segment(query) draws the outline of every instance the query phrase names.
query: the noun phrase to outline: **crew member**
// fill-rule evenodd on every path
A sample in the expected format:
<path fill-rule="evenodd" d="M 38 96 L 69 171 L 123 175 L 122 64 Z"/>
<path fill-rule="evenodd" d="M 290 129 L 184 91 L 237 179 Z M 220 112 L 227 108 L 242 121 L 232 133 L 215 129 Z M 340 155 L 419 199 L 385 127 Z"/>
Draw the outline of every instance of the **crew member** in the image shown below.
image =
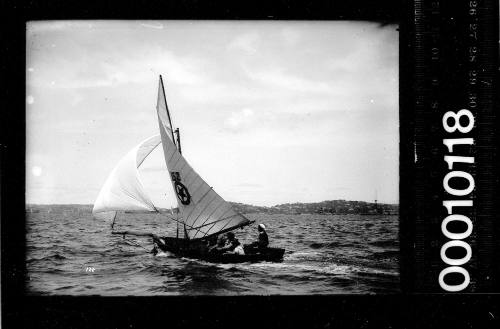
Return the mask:
<path fill-rule="evenodd" d="M 258 239 L 258 241 L 256 241 L 246 246 L 247 248 L 251 249 L 255 249 L 262 250 L 268 247 L 269 243 L 268 236 L 266 230 L 265 231 L 266 228 L 264 224 L 259 224 L 257 228 L 259 234 Z"/>
<path fill-rule="evenodd" d="M 226 237 L 223 235 L 219 235 L 217 239 L 217 243 L 213 246 L 209 247 L 208 253 L 222 253 L 224 250 L 226 243 Z"/>
<path fill-rule="evenodd" d="M 234 233 L 232 232 L 228 232 L 227 234 L 227 238 L 228 242 L 224 248 L 222 249 L 226 252 L 224 253 L 233 254 L 237 254 L 244 255 L 244 252 L 243 247 L 240 242 L 236 239 Z"/>

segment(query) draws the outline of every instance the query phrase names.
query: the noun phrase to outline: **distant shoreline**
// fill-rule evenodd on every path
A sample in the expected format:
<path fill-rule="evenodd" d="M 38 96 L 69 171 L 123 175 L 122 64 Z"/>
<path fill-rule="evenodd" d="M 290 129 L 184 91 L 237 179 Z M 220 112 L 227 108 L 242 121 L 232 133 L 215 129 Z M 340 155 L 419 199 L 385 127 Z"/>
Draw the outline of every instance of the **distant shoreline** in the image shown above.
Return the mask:
<path fill-rule="evenodd" d="M 243 213 L 286 214 L 293 215 L 306 214 L 333 215 L 337 214 L 382 215 L 399 215 L 399 204 L 374 203 L 362 201 L 330 200 L 332 201 L 326 201 L 311 203 L 293 203 L 281 204 L 269 207 L 263 206 L 257 206 L 233 202 L 229 202 L 238 212 Z M 88 204 L 26 204 L 26 212 L 37 212 L 43 209 L 51 209 L 78 208 L 82 210 L 91 210 L 94 205 Z M 159 210 L 170 211 L 170 209 L 165 209 L 161 208 Z"/>

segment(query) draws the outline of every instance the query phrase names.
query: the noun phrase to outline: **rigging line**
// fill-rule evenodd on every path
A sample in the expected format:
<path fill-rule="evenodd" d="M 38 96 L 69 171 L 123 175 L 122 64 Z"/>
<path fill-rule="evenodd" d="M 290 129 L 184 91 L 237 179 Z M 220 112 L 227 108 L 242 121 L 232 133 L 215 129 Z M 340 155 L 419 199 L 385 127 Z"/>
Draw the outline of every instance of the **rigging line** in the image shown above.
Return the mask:
<path fill-rule="evenodd" d="M 200 182 L 200 183 L 195 189 L 191 188 L 190 189 L 191 191 L 195 191 L 190 194 L 193 196 L 201 189 L 199 188 L 201 188 L 206 185 L 207 186 L 209 186 L 206 182 L 202 181 L 204 180 L 200 178 L 202 177 L 198 177 L 198 178 Z M 194 183 L 193 181 L 193 186 L 195 186 Z"/>
<path fill-rule="evenodd" d="M 180 169 L 178 170 L 181 171 L 182 171 L 187 164 L 187 161 L 184 161 L 184 163 Z M 181 155 L 182 157 L 182 154 Z"/>
<path fill-rule="evenodd" d="M 193 230 L 200 231 L 200 230 L 188 224 L 187 224 L 180 220 L 174 218 L 167 215 L 163 212 L 161 212 L 155 208 L 155 211 L 160 214 L 165 216 L 167 218 L 172 220 L 176 222 L 184 225 L 188 227 Z M 112 233 L 114 232 L 113 230 Z"/>
<path fill-rule="evenodd" d="M 204 180 L 199 177 L 200 184 L 195 188 L 197 189 L 190 189 L 195 191 L 192 194 L 193 198 L 199 191 L 202 191 L 207 185 L 210 189 L 208 191 L 204 192 L 203 193 L 203 194 L 197 202 L 201 201 L 201 200 L 205 195 L 209 191 L 212 189 L 212 187 L 208 185 Z"/>
<path fill-rule="evenodd" d="M 213 214 L 219 209 L 221 205 L 224 205 L 221 203 L 219 203 L 208 215 L 201 225 L 203 225 L 211 218 L 212 218 Z M 216 196 L 209 202 L 211 203 L 218 198 Z M 199 218 L 195 219 L 198 220 L 198 219 Z"/>
<path fill-rule="evenodd" d="M 138 165 L 137 163 L 137 168 L 139 168 L 148 156 L 161 144 L 161 139 L 160 140 L 155 146 L 151 148 L 152 149 L 148 151 L 142 159 Z M 157 136 L 156 134 L 155 136 Z M 159 137 L 161 138 L 161 136 Z"/>
<path fill-rule="evenodd" d="M 233 217 L 236 215 L 232 215 L 225 218 L 225 219 L 233 218 L 230 220 L 228 220 L 228 221 L 221 229 L 221 231 L 225 229 L 233 220 L 234 218 L 231 217 Z M 220 221 L 224 220 L 222 219 L 220 220 L 218 221 Z"/>
<path fill-rule="evenodd" d="M 122 193 L 129 197 L 130 198 L 137 201 L 141 202 L 141 200 L 136 197 L 135 197 L 134 193 L 131 192 L 126 190 L 122 190 Z M 151 206 L 154 208 L 154 206 L 150 200 L 147 201 L 150 201 Z M 116 211 L 115 209 L 114 211 Z M 139 181 L 140 183 L 140 180 Z"/>
<path fill-rule="evenodd" d="M 169 157 L 168 161 L 165 162 L 169 163 L 170 162 L 175 154 L 175 150 L 172 150 L 172 153 Z"/>
<path fill-rule="evenodd" d="M 206 237 L 208 233 L 209 233 L 216 224 L 217 223 L 210 223 L 206 225 L 211 225 L 211 227 L 204 231 L 203 234 L 204 234 L 202 238 Z M 216 233 L 212 233 L 215 234 L 219 234 L 223 231 L 221 230 L 220 230 Z"/>
<path fill-rule="evenodd" d="M 246 222 L 242 223 L 230 228 L 213 233 L 207 234 L 206 232 L 205 235 L 202 237 L 198 239 L 200 239 L 207 238 L 216 235 L 222 234 L 226 232 L 234 230 L 254 223 L 256 221 L 249 221 L 251 222 Z M 208 230 L 207 232 L 209 232 Z"/>
<path fill-rule="evenodd" d="M 229 216 L 226 217 L 221 219 L 215 220 L 217 221 L 209 222 L 209 223 L 198 226 L 195 227 L 198 228 L 199 228 L 207 226 L 213 224 L 229 219 L 233 217 L 239 216 L 240 215 L 236 213 L 236 214 Z"/>
<path fill-rule="evenodd" d="M 167 215 L 165 212 L 161 212 L 155 207 L 154 206 L 155 211 L 160 214 L 165 216 L 167 218 L 172 220 L 176 222 L 184 225 L 190 229 L 193 230 L 200 231 L 200 230 L 182 221 Z"/>
<path fill-rule="evenodd" d="M 192 191 L 190 192 L 192 204 L 194 204 L 195 199 L 195 195 L 198 191 L 199 189 L 205 185 L 208 186 L 201 178 L 200 180 L 201 182 L 199 186 L 196 189 L 195 188 L 193 193 L 193 189 L 189 188 Z M 198 205 L 194 205 L 188 214 L 184 214 L 186 215 L 185 217 L 186 221 L 191 215 L 194 211 L 196 211 Z M 197 203 L 202 199 L 198 200 L 195 202 Z M 183 207 L 186 208 L 188 207 Z"/>
<path fill-rule="evenodd" d="M 249 221 L 251 221 L 250 219 L 241 213 L 237 211 L 233 208 L 232 208 L 235 213 L 239 215 L 245 219 Z"/>
<path fill-rule="evenodd" d="M 183 157 L 182 156 L 177 150 L 178 157 L 174 164 L 173 163 L 172 168 L 175 168 L 179 162 L 180 161 L 181 161 Z M 178 170 L 179 172 L 182 170 Z"/>
<path fill-rule="evenodd" d="M 177 168 L 178 172 L 180 172 L 181 173 L 186 165 L 187 165 L 187 162 L 184 158 L 184 163 L 178 170 Z M 188 186 L 187 185 L 187 181 L 185 176 L 180 180 L 184 179 L 184 185 Z M 182 158 L 182 155 L 181 156 Z M 177 163 L 176 164 L 177 166 Z"/>
<path fill-rule="evenodd" d="M 231 209 L 237 213 L 238 214 L 239 214 L 246 219 L 249 220 L 249 219 L 237 211 L 233 209 L 235 208 L 234 207 L 226 201 L 214 190 L 214 193 L 228 204 L 230 208 Z"/>
<path fill-rule="evenodd" d="M 211 224 L 214 224 L 214 225 L 207 230 L 206 229 L 205 235 L 212 229 L 215 224 L 217 222 L 221 219 L 220 218 L 225 216 L 228 211 L 232 210 L 232 208 L 226 201 L 225 205 L 229 206 L 228 207 L 220 216 L 219 219 L 214 222 L 211 222 L 205 225 L 209 218 L 201 225 L 203 226 L 207 226 Z"/>
<path fill-rule="evenodd" d="M 224 231 L 224 229 L 233 221 L 232 219 L 230 220 L 226 223 L 224 225 L 219 231 L 220 232 Z M 213 223 L 212 227 L 204 232 L 204 237 L 207 236 L 208 232 L 215 226 L 216 222 L 214 223 Z M 230 218 L 233 216 L 230 216 L 225 219 Z M 219 222 L 222 220 L 217 221 Z M 211 222 L 210 224 L 212 224 Z"/>
<path fill-rule="evenodd" d="M 212 226 L 207 230 L 205 230 L 204 235 L 205 236 L 206 236 L 208 232 L 212 229 L 219 220 L 205 224 L 211 217 L 215 211 L 202 223 L 202 225 L 198 227 L 200 227 L 207 226 L 212 224 Z M 226 206 L 230 206 L 225 210 L 224 210 L 220 216 L 218 216 L 219 219 L 224 216 L 225 216 L 226 213 L 232 209 L 230 205 L 227 203 L 223 203 L 218 206 L 217 206 L 216 210 L 218 210 L 220 206 L 221 205 Z"/>
<path fill-rule="evenodd" d="M 214 199 L 213 199 L 203 207 L 204 208 L 200 210 L 200 212 L 196 218 L 196 219 L 193 220 L 193 225 L 199 217 L 207 207 L 215 198 L 214 196 Z M 199 206 L 201 202 L 201 200 L 203 200 L 213 188 L 211 186 L 210 188 L 197 202 Z M 194 212 L 195 211 L 197 207 L 195 207 L 191 213 L 186 217 L 186 222 Z"/>
<path fill-rule="evenodd" d="M 184 177 L 186 184 L 186 185 L 190 185 L 192 182 L 189 180 L 193 177 L 190 176 L 193 176 L 194 171 L 191 166 L 190 167 L 188 163 L 187 162 L 186 160 L 185 163 L 188 167 L 187 172 L 188 170 L 188 174 Z"/>
<path fill-rule="evenodd" d="M 193 221 L 192 220 L 193 226 L 198 221 L 200 217 L 203 213 L 213 202 L 214 201 L 216 201 L 217 197 L 218 196 L 214 196 L 214 198 L 207 202 L 203 208 Z M 210 217 L 211 216 L 207 216 L 207 219 L 203 222 L 202 226 Z"/>
<path fill-rule="evenodd" d="M 234 210 L 232 206 L 223 199 L 218 193 L 213 190 L 213 186 L 212 188 L 211 186 L 209 191 L 213 191 L 217 197 L 221 198 L 225 203 L 225 204 L 229 206 L 222 214 L 221 217 L 223 217 L 228 211 L 233 210 L 235 213 L 240 215 L 250 223 L 253 222 L 238 212 Z M 209 220 L 210 216 L 204 222 L 202 225 L 197 227 L 207 226 L 213 223 L 214 225 L 204 232 L 204 237 L 208 235 L 207 234 L 215 225 L 215 223 L 222 220 L 218 220 L 214 222 L 211 222 L 205 225 L 205 223 Z M 200 187 L 205 183 L 207 186 L 208 184 L 202 180 L 202 184 L 201 183 Z M 188 217 L 193 213 L 195 209 L 193 209 L 189 215 L 188 216 Z M 233 215 L 230 216 L 222 219 L 226 219 L 232 217 Z M 229 223 L 226 223 L 225 227 Z"/>

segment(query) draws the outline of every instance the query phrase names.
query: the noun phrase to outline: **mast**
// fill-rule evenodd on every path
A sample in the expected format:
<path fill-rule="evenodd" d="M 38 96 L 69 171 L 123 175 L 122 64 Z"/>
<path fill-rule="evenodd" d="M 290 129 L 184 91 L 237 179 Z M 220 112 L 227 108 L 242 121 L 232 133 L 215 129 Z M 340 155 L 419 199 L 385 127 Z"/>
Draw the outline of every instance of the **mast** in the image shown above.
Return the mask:
<path fill-rule="evenodd" d="M 180 136 L 179 129 L 173 130 L 171 126 L 171 120 L 166 105 L 163 105 L 165 95 L 159 95 L 159 100 L 162 104 L 157 107 L 159 126 L 164 158 L 173 190 L 176 195 L 181 220 L 178 224 L 184 224 L 179 229 L 184 231 L 184 238 L 191 240 L 201 239 L 212 235 L 219 234 L 250 224 L 250 220 L 234 210 L 232 206 L 213 190 L 188 163 L 181 153 Z M 161 75 L 160 78 L 160 88 L 164 88 Z M 177 139 L 174 138 L 177 133 Z M 164 90 L 160 89 L 159 93 Z"/>
<path fill-rule="evenodd" d="M 178 212 L 176 212 L 176 220 L 177 218 L 176 224 L 177 222 L 176 231 L 176 238 L 178 238 L 179 234 L 179 225 L 178 216 Z M 174 214 L 173 209 L 171 206 L 171 213 L 173 217 Z"/>
<path fill-rule="evenodd" d="M 182 154 L 181 148 L 180 137 L 180 131 L 178 127 L 175 131 L 175 132 L 177 136 L 177 145 L 179 153 Z"/>
<path fill-rule="evenodd" d="M 162 81 L 162 77 L 160 74 L 160 81 L 162 89 L 164 100 L 168 118 L 171 131 L 171 135 L 174 145 L 176 144 L 174 136 L 173 126 L 172 125 L 170 112 L 169 111 L 167 102 L 166 97 L 163 80 Z"/>

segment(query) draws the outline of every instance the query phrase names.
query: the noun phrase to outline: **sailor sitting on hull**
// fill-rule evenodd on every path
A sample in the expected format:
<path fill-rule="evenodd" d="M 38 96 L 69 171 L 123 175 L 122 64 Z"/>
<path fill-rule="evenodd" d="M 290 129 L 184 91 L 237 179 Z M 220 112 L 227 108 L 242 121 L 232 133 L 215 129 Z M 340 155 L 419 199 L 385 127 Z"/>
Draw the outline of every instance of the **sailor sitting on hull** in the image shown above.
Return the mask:
<path fill-rule="evenodd" d="M 258 239 L 259 240 L 251 243 L 252 244 L 245 245 L 245 249 L 249 251 L 257 252 L 258 251 L 262 251 L 268 247 L 269 243 L 267 232 L 266 232 L 264 224 L 259 224 L 257 228 L 259 234 Z"/>
<path fill-rule="evenodd" d="M 243 247 L 240 242 L 236 239 L 234 233 L 232 232 L 228 232 L 227 235 L 228 244 L 223 248 L 224 253 L 227 254 L 234 254 L 243 255 L 245 254 L 243 248 Z"/>
<path fill-rule="evenodd" d="M 223 254 L 235 254 L 244 255 L 244 251 L 242 246 L 240 242 L 235 238 L 234 232 L 230 232 L 225 235 L 226 236 L 222 235 L 218 237 L 217 245 L 210 248 L 209 251 L 210 254 L 222 255 Z"/>
<path fill-rule="evenodd" d="M 206 240 L 206 247 L 208 252 L 210 252 L 211 249 L 217 247 L 218 240 L 218 236 L 217 235 L 213 235 L 215 236 L 212 236 L 207 239 Z"/>
<path fill-rule="evenodd" d="M 223 251 L 226 244 L 226 238 L 224 235 L 220 235 L 217 237 L 217 241 L 215 245 L 211 245 L 208 250 L 208 253 L 211 254 L 221 254 Z"/>

